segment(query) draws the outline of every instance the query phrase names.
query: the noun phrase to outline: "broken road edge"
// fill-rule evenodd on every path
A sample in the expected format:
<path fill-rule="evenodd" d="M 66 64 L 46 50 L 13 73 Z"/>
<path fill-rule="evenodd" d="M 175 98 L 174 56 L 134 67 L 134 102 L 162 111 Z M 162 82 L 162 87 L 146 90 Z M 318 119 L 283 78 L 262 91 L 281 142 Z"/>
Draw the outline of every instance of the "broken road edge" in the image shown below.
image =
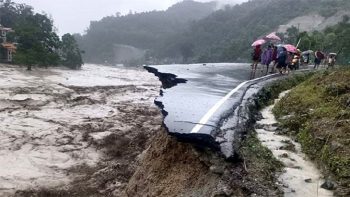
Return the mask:
<path fill-rule="evenodd" d="M 176 137 L 178 141 L 192 144 L 198 147 L 205 148 L 209 148 L 219 153 L 228 160 L 235 160 L 240 157 L 239 152 L 242 143 L 248 134 L 254 129 L 254 125 L 258 118 L 259 110 L 268 105 L 270 101 L 278 97 L 280 92 L 290 89 L 312 76 L 315 72 L 305 71 L 299 71 L 286 76 L 276 75 L 272 75 L 266 76 L 260 79 L 252 80 L 245 84 L 241 89 L 239 95 L 239 102 L 234 105 L 228 112 L 223 114 L 219 122 L 217 123 L 218 127 L 213 131 L 211 135 L 198 133 L 179 133 L 171 132 L 163 120 L 163 126 L 169 135 Z M 162 84 L 162 87 L 160 91 L 160 97 L 163 97 L 163 89 L 169 89 L 181 83 L 186 83 L 188 80 L 180 78 L 174 74 L 170 73 L 161 73 L 158 69 L 151 66 L 144 66 L 144 69 L 158 77 Z M 163 119 L 169 114 L 164 109 L 163 103 L 155 99 L 154 104 L 162 111 Z M 227 126 L 228 121 L 231 125 Z"/>

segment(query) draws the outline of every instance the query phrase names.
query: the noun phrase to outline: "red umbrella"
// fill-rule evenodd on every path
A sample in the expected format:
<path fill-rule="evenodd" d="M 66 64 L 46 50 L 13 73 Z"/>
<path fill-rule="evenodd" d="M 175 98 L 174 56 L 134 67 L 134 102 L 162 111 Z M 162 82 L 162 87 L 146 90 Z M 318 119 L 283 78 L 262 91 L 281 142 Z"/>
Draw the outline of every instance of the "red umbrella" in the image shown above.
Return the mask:
<path fill-rule="evenodd" d="M 253 47 L 267 43 L 265 42 L 267 41 L 263 39 L 259 39 L 255 41 L 252 45 Z"/>
<path fill-rule="evenodd" d="M 298 52 L 296 47 L 295 46 L 290 44 L 287 44 L 282 47 L 286 48 L 287 51 L 293 53 L 297 53 Z"/>
<path fill-rule="evenodd" d="M 264 37 L 264 39 L 270 40 L 281 41 L 281 38 L 276 35 L 276 32 L 273 32 Z"/>

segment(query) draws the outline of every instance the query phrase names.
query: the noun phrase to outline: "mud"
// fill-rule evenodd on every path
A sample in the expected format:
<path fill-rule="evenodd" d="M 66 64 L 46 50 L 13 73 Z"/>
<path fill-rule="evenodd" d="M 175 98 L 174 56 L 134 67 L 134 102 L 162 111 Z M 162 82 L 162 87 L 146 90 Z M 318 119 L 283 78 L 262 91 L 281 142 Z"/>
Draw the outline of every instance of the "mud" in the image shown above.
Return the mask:
<path fill-rule="evenodd" d="M 84 192 L 96 196 L 107 196 L 112 194 L 119 195 L 135 170 L 135 158 L 146 148 L 151 134 L 160 129 L 162 119 L 159 111 L 153 104 L 153 100 L 159 93 L 160 83 L 153 75 L 139 69 L 127 69 L 90 65 L 85 65 L 82 70 L 76 71 L 57 69 L 43 70 L 39 69 L 28 72 L 21 67 L 5 65 L 0 65 L 0 170 L 0 196 L 42 196 L 55 195 L 84 196 Z"/>
<path fill-rule="evenodd" d="M 225 160 L 220 154 L 209 149 L 205 149 L 186 143 L 179 142 L 176 137 L 169 136 L 164 128 L 154 136 L 150 146 L 143 154 L 139 162 L 139 166 L 134 174 L 131 178 L 125 192 L 125 195 L 134 197 L 149 196 L 162 196 L 167 197 L 184 196 L 199 197 L 210 196 L 214 197 L 227 196 L 235 196 L 239 197 L 250 196 L 281 196 L 281 192 L 279 188 L 274 185 L 276 180 L 273 175 L 274 168 L 270 165 L 275 162 L 265 163 L 258 159 L 253 163 L 247 163 L 240 161 L 233 162 Z M 249 159 L 261 157 L 264 148 L 262 147 L 255 152 L 247 151 Z M 245 147 L 249 149 L 248 144 L 252 147 L 252 143 L 247 143 Z"/>

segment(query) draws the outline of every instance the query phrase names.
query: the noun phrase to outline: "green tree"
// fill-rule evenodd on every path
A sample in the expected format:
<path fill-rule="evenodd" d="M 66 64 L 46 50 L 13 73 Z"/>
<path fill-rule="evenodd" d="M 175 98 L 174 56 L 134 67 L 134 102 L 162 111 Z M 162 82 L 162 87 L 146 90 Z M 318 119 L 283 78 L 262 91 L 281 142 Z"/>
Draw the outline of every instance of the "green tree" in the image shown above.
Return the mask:
<path fill-rule="evenodd" d="M 74 37 L 70 34 L 66 34 L 62 36 L 61 55 L 63 65 L 73 69 L 80 69 L 83 63 L 80 50 L 79 49 L 78 45 Z"/>
<path fill-rule="evenodd" d="M 17 23 L 15 27 L 15 33 L 18 40 L 18 47 L 17 52 L 14 58 L 15 63 L 22 65 L 26 65 L 28 70 L 31 70 L 32 66 L 35 65 L 42 66 L 46 67 L 50 65 L 56 65 L 59 63 L 59 59 L 58 50 L 60 46 L 60 41 L 58 36 L 53 30 L 53 21 L 43 14 L 33 14 L 31 9 L 29 13 L 23 14 L 21 18 Z"/>

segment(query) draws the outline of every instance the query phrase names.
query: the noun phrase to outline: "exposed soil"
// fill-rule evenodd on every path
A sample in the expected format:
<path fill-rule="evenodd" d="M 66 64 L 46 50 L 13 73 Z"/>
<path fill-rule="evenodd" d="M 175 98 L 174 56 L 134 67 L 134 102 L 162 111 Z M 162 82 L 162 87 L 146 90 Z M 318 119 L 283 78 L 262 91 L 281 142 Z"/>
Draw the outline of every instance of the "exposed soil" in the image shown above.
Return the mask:
<path fill-rule="evenodd" d="M 298 27 L 299 31 L 304 31 L 311 32 L 316 30 L 317 31 L 321 31 L 327 28 L 328 27 L 333 26 L 341 22 L 344 15 L 349 15 L 349 11 L 339 11 L 328 17 L 322 16 L 317 13 L 315 13 L 310 15 L 300 16 L 295 18 L 291 20 L 286 24 L 284 25 L 280 25 L 277 31 L 278 32 L 286 32 L 288 28 L 293 27 L 291 26 Z"/>
<path fill-rule="evenodd" d="M 195 197 L 208 196 L 282 196 L 282 192 L 275 184 L 276 179 L 275 173 L 280 166 L 272 157 L 272 154 L 265 148 L 261 146 L 258 140 L 255 136 L 249 136 L 244 140 L 241 154 L 245 158 L 232 161 L 225 161 L 222 156 L 209 150 L 196 147 L 190 144 L 182 143 L 165 133 L 165 131 L 161 131 L 154 139 L 151 145 L 145 153 L 140 161 L 140 166 L 131 179 L 126 191 L 127 196 L 191 196 Z"/>

